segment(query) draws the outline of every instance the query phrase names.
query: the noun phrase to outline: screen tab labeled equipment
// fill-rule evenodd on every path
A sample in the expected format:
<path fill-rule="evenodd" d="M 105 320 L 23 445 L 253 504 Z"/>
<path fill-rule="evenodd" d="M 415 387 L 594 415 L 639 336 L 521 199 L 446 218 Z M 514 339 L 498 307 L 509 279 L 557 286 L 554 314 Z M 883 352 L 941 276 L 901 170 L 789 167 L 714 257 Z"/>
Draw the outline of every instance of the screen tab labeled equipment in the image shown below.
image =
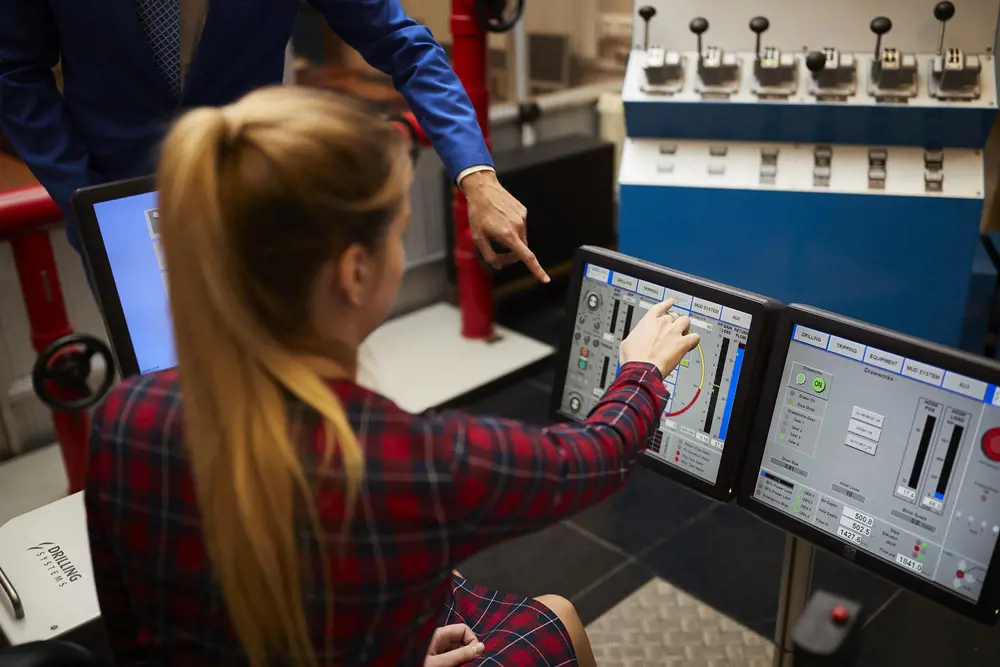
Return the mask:
<path fill-rule="evenodd" d="M 806 307 L 787 307 L 777 331 L 740 491 L 740 504 L 783 528 L 958 611 L 987 623 L 994 623 L 1000 603 L 997 547 L 1000 523 L 1000 364 Z"/>
<path fill-rule="evenodd" d="M 699 346 L 683 359 L 678 367 L 663 380 L 671 396 L 659 427 L 649 442 L 646 464 L 716 499 L 729 499 L 750 420 L 752 386 L 762 370 L 762 357 L 770 343 L 769 335 L 778 304 L 772 300 L 700 279 L 602 249 L 585 247 L 578 251 L 568 298 L 568 324 L 562 339 L 553 394 L 553 411 L 559 419 L 584 420 L 616 377 L 619 366 L 618 345 L 653 305 L 672 297 L 675 312 L 691 317 L 692 329 L 702 337 Z"/>

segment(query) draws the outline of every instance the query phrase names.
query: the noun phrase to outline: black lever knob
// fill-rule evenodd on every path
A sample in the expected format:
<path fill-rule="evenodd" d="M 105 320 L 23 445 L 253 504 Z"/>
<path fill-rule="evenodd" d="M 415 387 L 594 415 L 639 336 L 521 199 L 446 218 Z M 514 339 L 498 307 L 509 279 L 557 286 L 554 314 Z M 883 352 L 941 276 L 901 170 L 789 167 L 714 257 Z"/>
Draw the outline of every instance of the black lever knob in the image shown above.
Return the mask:
<path fill-rule="evenodd" d="M 759 16 L 751 19 L 749 26 L 751 30 L 758 35 L 768 30 L 769 28 L 769 20 L 765 17 Z"/>
<path fill-rule="evenodd" d="M 886 17 L 876 17 L 871 21 L 870 28 L 873 33 L 877 36 L 876 40 L 873 63 L 874 71 L 881 71 L 881 47 L 883 35 L 889 32 L 892 27 L 892 23 L 890 19 Z"/>
<path fill-rule="evenodd" d="M 655 7 L 647 5 L 640 8 L 637 12 L 644 22 L 644 49 L 649 50 L 649 26 L 650 20 L 657 14 Z"/>
<path fill-rule="evenodd" d="M 640 8 L 638 11 L 639 16 L 644 20 L 644 49 L 648 51 L 649 47 L 649 27 L 650 21 L 656 14 L 656 8 L 648 5 Z"/>
<path fill-rule="evenodd" d="M 937 53 L 939 56 L 943 54 L 946 26 L 947 22 L 954 17 L 955 11 L 954 3 L 945 1 L 937 4 L 934 9 L 934 16 L 940 22 L 939 41 Z"/>
<path fill-rule="evenodd" d="M 883 35 L 889 32 L 892 28 L 892 23 L 890 19 L 886 17 L 876 17 L 871 21 L 870 28 L 873 33 L 881 37 Z"/>
<path fill-rule="evenodd" d="M 825 67 L 827 61 L 827 57 L 825 53 L 818 51 L 812 51 L 807 54 L 805 60 L 806 66 L 809 71 L 815 74 L 821 72 Z"/>
<path fill-rule="evenodd" d="M 749 24 L 750 30 L 756 34 L 755 53 L 759 61 L 761 49 L 761 34 L 769 29 L 769 20 L 765 17 L 759 16 L 752 19 Z"/>
<path fill-rule="evenodd" d="M 937 20 L 945 23 L 955 16 L 955 7 L 953 3 L 945 1 L 946 2 L 939 2 L 934 9 L 934 15 Z"/>
<path fill-rule="evenodd" d="M 709 23 L 704 17 L 696 17 L 690 22 L 689 27 L 690 31 L 696 35 L 697 39 L 697 46 L 699 65 L 701 64 L 703 56 L 703 52 L 702 35 L 709 29 Z"/>

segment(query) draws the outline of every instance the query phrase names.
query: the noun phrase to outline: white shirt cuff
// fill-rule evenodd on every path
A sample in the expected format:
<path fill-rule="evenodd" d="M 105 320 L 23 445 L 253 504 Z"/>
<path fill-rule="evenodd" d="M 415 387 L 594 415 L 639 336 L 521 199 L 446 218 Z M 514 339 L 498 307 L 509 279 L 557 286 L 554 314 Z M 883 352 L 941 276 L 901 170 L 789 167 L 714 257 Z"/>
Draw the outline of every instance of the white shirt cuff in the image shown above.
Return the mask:
<path fill-rule="evenodd" d="M 487 165 L 478 165 L 469 167 L 461 171 L 456 179 L 456 183 L 461 187 L 461 183 L 463 179 L 471 174 L 478 172 L 487 171 L 495 172 L 494 167 Z"/>

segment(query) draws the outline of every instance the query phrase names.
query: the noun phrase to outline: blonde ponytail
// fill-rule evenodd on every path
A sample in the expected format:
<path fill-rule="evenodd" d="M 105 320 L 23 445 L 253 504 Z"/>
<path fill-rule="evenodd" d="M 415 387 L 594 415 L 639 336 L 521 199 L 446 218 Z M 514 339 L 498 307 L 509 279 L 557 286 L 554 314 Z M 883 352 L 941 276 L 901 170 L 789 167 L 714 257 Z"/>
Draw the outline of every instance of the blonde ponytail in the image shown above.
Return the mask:
<path fill-rule="evenodd" d="M 354 506 L 363 479 L 364 455 L 340 400 L 305 360 L 310 332 L 303 329 L 308 287 L 323 264 L 348 242 L 376 243 L 372 221 L 391 218 L 406 192 L 406 152 L 393 131 L 361 110 L 323 94 L 286 89 L 257 91 L 227 109 L 200 109 L 181 117 L 164 143 L 159 174 L 160 215 L 185 419 L 185 435 L 209 555 L 235 631 L 253 667 L 262 667 L 277 658 L 300 664 L 316 664 L 314 641 L 303 604 L 297 519 L 308 516 L 323 551 L 324 538 L 316 509 L 315 478 L 307 470 L 290 430 L 288 393 L 317 412 L 325 422 L 325 466 L 339 453 L 348 509 Z M 351 179 L 342 166 L 367 162 L 385 163 Z M 326 579 L 327 623 L 332 617 L 332 583 Z M 355 360 L 342 358 L 343 365 L 352 368 Z M 348 187 L 337 186 L 339 176 Z"/>

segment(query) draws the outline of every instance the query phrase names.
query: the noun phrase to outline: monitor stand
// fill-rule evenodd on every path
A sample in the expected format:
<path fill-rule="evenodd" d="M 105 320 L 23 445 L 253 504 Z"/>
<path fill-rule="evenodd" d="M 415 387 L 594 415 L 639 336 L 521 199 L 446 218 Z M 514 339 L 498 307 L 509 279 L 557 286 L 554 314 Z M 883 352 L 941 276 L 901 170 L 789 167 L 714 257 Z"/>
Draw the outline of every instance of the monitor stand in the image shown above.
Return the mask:
<path fill-rule="evenodd" d="M 795 647 L 792 634 L 796 623 L 806 608 L 811 590 L 815 549 L 814 545 L 791 534 L 786 534 L 786 540 L 779 596 L 779 602 L 774 641 L 775 647 L 773 667 L 795 667 Z"/>
<path fill-rule="evenodd" d="M 775 631 L 775 649 L 773 667 L 855 667 L 859 660 L 864 623 L 863 604 L 824 590 L 812 590 L 812 581 L 815 546 L 803 539 L 787 533 L 779 600 L 778 614 Z"/>
<path fill-rule="evenodd" d="M 487 341 L 461 337 L 460 311 L 448 303 L 438 303 L 417 311 L 389 320 L 373 333 L 362 347 L 359 359 L 359 383 L 393 401 L 401 408 L 412 413 L 453 405 L 462 399 L 521 373 L 527 373 L 548 362 L 555 351 L 552 347 L 504 327 L 496 326 L 494 336 Z"/>

